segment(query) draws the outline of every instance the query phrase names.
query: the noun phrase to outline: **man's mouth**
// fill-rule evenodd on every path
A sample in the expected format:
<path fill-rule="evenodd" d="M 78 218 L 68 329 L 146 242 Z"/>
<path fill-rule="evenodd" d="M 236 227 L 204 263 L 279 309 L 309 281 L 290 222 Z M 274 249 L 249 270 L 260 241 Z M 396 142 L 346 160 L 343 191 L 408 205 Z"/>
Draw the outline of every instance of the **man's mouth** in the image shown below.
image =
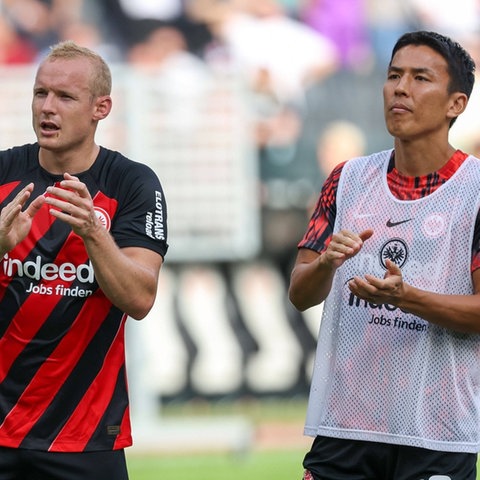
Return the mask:
<path fill-rule="evenodd" d="M 410 111 L 412 110 L 405 105 L 400 103 L 396 103 L 392 105 L 390 109 L 393 112 L 412 112 Z"/>
<path fill-rule="evenodd" d="M 59 128 L 54 122 L 48 121 L 42 121 L 40 124 L 41 129 L 44 131 L 58 131 L 59 129 Z"/>

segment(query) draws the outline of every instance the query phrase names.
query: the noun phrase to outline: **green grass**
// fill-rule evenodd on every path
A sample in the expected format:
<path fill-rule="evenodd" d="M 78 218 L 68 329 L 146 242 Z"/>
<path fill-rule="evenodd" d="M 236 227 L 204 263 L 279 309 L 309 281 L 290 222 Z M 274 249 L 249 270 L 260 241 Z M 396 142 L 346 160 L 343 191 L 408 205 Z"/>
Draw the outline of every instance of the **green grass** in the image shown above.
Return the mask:
<path fill-rule="evenodd" d="M 302 476 L 301 460 L 306 452 L 300 451 L 269 451 L 265 452 L 252 452 L 240 457 L 226 454 L 218 454 L 183 456 L 128 456 L 130 480 L 260 480 L 264 479 L 287 480 L 300 480 Z M 477 480 L 480 480 L 480 461 L 478 471 Z"/>
<path fill-rule="evenodd" d="M 300 449 L 292 450 L 258 450 L 252 444 L 252 448 L 242 452 L 172 453 L 164 452 L 143 454 L 137 451 L 126 450 L 130 480 L 260 480 L 264 479 L 287 480 L 301 480 L 303 471 L 302 461 L 306 452 Z M 207 418 L 240 416 L 249 420 L 254 428 L 271 421 L 298 422 L 300 432 L 306 409 L 306 399 L 301 397 L 281 400 L 245 398 L 237 401 L 220 401 L 212 402 L 199 400 L 185 403 L 162 404 L 161 414 L 164 419 Z"/>
<path fill-rule="evenodd" d="M 126 449 L 130 480 L 261 480 L 265 479 L 284 480 L 301 480 L 303 471 L 301 463 L 307 450 L 257 450 L 253 448 L 243 453 L 234 452 L 196 453 L 188 454 L 159 452 L 158 454 L 142 454 Z M 211 417 L 229 415 L 242 415 L 249 419 L 254 426 L 274 420 L 302 422 L 306 409 L 305 398 L 278 401 L 274 400 L 245 400 L 237 402 L 194 402 L 162 406 L 162 413 L 165 418 Z M 480 480 L 480 460 L 477 469 L 477 480 Z"/>
<path fill-rule="evenodd" d="M 220 453 L 188 456 L 161 454 L 157 456 L 146 456 L 128 455 L 128 461 L 130 480 L 258 480 L 264 479 L 287 480 L 300 480 L 302 476 L 301 462 L 305 452 L 301 451 L 263 451 L 261 452 L 251 452 L 240 455 Z"/>
<path fill-rule="evenodd" d="M 244 398 L 237 400 L 223 400 L 216 401 L 194 400 L 183 403 L 171 403 L 162 405 L 161 410 L 161 414 L 166 418 L 175 418 L 179 417 L 183 418 L 191 416 L 195 417 L 199 417 L 203 416 L 210 417 L 230 415 L 241 415 L 249 419 L 255 424 L 267 421 L 277 420 L 286 421 L 298 420 L 303 423 L 305 416 L 307 405 L 307 399 L 304 395 L 286 399 L 266 398 L 261 400 L 254 398 Z"/>

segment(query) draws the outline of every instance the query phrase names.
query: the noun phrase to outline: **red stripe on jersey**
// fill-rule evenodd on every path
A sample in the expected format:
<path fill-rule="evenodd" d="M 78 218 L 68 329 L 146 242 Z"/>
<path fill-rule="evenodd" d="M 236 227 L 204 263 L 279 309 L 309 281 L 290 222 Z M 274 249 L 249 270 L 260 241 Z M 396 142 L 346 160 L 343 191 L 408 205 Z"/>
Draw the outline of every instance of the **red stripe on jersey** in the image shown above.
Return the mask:
<path fill-rule="evenodd" d="M 85 347 L 91 340 L 101 325 L 101 321 L 108 313 L 111 306 L 110 302 L 105 302 L 105 297 L 101 294 L 97 296 L 89 298 L 74 323 L 47 360 L 40 367 L 32 380 L 22 394 L 17 403 L 8 414 L 0 426 L 0 434 L 3 446 L 18 447 L 31 429 L 41 416 L 72 371 L 84 352 Z M 97 384 L 96 393 L 105 386 Z M 47 384 L 44 379 L 54 379 Z M 94 412 L 89 412 L 89 421 Z M 78 430 L 75 435 L 79 435 Z"/>
<path fill-rule="evenodd" d="M 112 219 L 115 214 L 117 210 L 118 205 L 118 201 L 113 198 L 107 197 L 103 192 L 98 192 L 93 199 L 93 203 L 97 209 L 97 215 L 100 221 L 107 230 L 109 230 Z M 102 209 L 104 214 L 108 215 L 108 218 L 102 218 L 102 216 L 98 214 L 99 213 L 98 208 Z"/>
<path fill-rule="evenodd" d="M 121 449 L 125 448 L 132 445 L 131 428 L 130 419 L 130 411 L 128 405 L 124 413 L 121 424 L 121 429 L 122 435 L 117 437 L 113 447 L 114 450 Z"/>
<path fill-rule="evenodd" d="M 38 238 L 43 237 L 56 219 L 49 213 L 49 209 L 47 205 L 44 205 L 37 213 L 35 216 L 35 220 L 32 225 L 30 234 L 10 253 L 17 260 L 23 262 L 33 249 Z M 13 276 L 6 275 L 4 271 L 0 272 L 0 301 L 1 301 L 9 284 L 12 280 Z"/>
<path fill-rule="evenodd" d="M 118 368 L 123 368 L 124 364 L 124 329 L 125 315 L 119 329 L 104 360 L 102 369 L 98 373 L 96 377 L 77 406 L 75 410 L 50 446 L 49 451 L 71 451 L 73 443 L 78 450 L 84 450 L 95 431 L 109 404 L 114 392 L 119 372 Z M 113 371 L 111 366 L 117 366 L 117 370 Z M 95 308 L 90 315 L 96 315 Z M 121 434 L 126 434 L 122 429 Z"/>
<path fill-rule="evenodd" d="M 311 218 L 306 232 L 298 247 L 308 248 L 320 252 L 326 249 L 331 239 L 336 212 L 336 194 L 341 173 L 346 162 L 343 162 L 334 168 L 322 187 L 322 190 Z"/>
<path fill-rule="evenodd" d="M 468 155 L 459 150 L 457 150 L 445 165 L 437 171 L 424 176 L 416 177 L 406 176 L 400 172 L 394 167 L 387 173 L 387 181 L 390 190 L 395 197 L 401 200 L 414 200 L 422 198 L 432 193 L 444 183 L 457 171 Z"/>
<path fill-rule="evenodd" d="M 0 350 L 2 354 L 0 364 L 0 384 L 4 380 L 11 366 L 17 357 L 29 343 L 36 334 L 62 297 L 55 295 L 43 295 L 42 302 L 38 302 L 38 297 L 33 295 L 26 300 L 11 322 L 0 341 Z M 33 235 L 29 235 L 15 250 L 15 258 L 19 260 L 24 261 L 38 239 L 44 235 L 54 221 L 60 221 L 50 214 L 48 205 L 44 205 L 36 215 L 32 230 Z M 55 264 L 60 265 L 67 262 L 74 256 L 77 265 L 86 262 L 88 258 L 82 239 L 72 232 L 65 242 L 55 260 Z M 118 202 L 107 197 L 100 192 L 95 196 L 94 204 L 104 209 L 113 218 Z M 68 288 L 72 283 L 57 280 L 53 282 L 41 281 L 39 285 L 52 286 L 52 288 L 61 285 Z M 5 287 L 0 295 L 0 300 L 6 289 Z M 4 279 L 8 277 L 0 275 Z M 13 278 L 13 274 L 9 279 Z"/>
<path fill-rule="evenodd" d="M 29 343 L 36 334 L 62 297 L 59 295 L 43 295 L 40 303 L 37 295 L 31 295 L 24 302 L 17 313 L 13 318 L 3 336 L 0 340 L 0 351 L 2 352 L 0 364 L 0 384 L 4 380 L 11 366 L 17 357 Z M 72 255 L 71 251 L 77 252 L 76 261 L 80 264 L 88 259 L 82 240 L 72 232 L 67 239 L 59 253 L 56 259 L 56 264 L 61 265 L 66 262 Z M 61 285 L 68 288 L 74 280 L 69 282 L 58 279 L 58 280 L 47 282 L 43 281 L 38 284 L 54 287 Z"/>
<path fill-rule="evenodd" d="M 67 332 L 59 341 L 55 349 L 39 368 L 15 405 L 7 415 L 0 427 L 0 436 L 4 446 L 18 447 L 41 417 L 76 365 L 110 309 L 112 304 L 99 289 L 94 295 L 86 299 L 82 309 Z M 0 341 L 0 383 L 5 379 L 12 365 L 23 350 L 35 336 L 62 298 L 62 295 L 43 295 L 40 302 L 38 295 L 33 294 L 25 300 L 12 320 Z M 46 205 L 36 214 L 30 235 L 10 253 L 13 260 L 23 262 L 31 252 L 35 242 L 44 235 L 55 221 L 59 221 L 49 214 L 49 209 Z M 82 238 L 71 232 L 53 262 L 60 267 L 66 263 L 73 263 L 78 266 L 86 264 L 88 258 Z M 117 208 L 117 202 L 100 193 L 95 196 L 94 205 L 100 207 L 112 218 Z M 52 280 L 41 280 L 38 285 L 52 288 L 61 287 L 69 288 L 77 276 L 72 274 L 72 280 L 63 280 L 59 278 Z M 9 284 L 10 276 L 0 274 L 0 282 Z M 97 393 L 102 391 L 103 385 L 97 384 Z M 103 408 L 103 396 L 97 405 Z M 118 372 L 114 373 L 113 377 L 118 378 Z M 112 373 L 106 371 L 105 378 Z"/>
<path fill-rule="evenodd" d="M 6 184 L 0 186 L 0 202 L 3 202 L 12 192 L 20 183 L 20 181 L 16 181 L 18 182 L 13 182 Z"/>

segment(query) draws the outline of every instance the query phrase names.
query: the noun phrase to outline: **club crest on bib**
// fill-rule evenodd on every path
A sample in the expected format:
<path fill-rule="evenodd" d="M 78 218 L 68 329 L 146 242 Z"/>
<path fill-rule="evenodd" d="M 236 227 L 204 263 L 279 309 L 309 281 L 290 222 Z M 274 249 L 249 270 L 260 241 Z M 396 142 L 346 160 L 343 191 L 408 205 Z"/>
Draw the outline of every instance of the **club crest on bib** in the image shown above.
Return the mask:
<path fill-rule="evenodd" d="M 408 251 L 406 243 L 402 240 L 398 238 L 394 238 L 389 240 L 381 247 L 380 254 L 380 262 L 382 266 L 386 269 L 386 260 L 390 260 L 396 264 L 400 268 L 404 265 L 407 259 L 408 255 Z"/>
<path fill-rule="evenodd" d="M 443 214 L 435 213 L 427 216 L 423 222 L 422 229 L 425 235 L 430 238 L 436 238 L 440 236 L 445 233 L 446 229 L 446 220 Z"/>

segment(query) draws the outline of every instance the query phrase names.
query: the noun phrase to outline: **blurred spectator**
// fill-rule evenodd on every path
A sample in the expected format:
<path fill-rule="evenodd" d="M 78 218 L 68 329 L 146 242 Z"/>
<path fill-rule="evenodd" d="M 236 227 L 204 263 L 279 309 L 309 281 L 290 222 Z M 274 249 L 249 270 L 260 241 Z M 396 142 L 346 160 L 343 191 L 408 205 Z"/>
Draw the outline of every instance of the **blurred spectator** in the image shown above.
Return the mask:
<path fill-rule="evenodd" d="M 256 79 L 256 83 L 253 86 L 252 96 L 256 121 L 257 121 L 255 131 L 257 145 L 261 148 L 272 148 L 286 146 L 290 146 L 298 137 L 301 126 L 300 114 L 294 106 L 287 103 L 283 103 L 273 94 L 270 73 L 267 69 L 259 69 Z"/>
<path fill-rule="evenodd" d="M 297 145 L 302 130 L 307 107 L 304 95 L 310 86 L 322 82 L 338 69 L 338 53 L 333 43 L 299 21 L 290 18 L 275 0 L 191 0 L 187 5 L 187 11 L 192 17 L 209 25 L 215 41 L 205 55 L 207 63 L 214 68 L 218 65 L 243 79 L 250 94 L 249 104 L 252 112 L 259 158 L 262 206 L 280 210 L 295 207 L 305 208 L 305 203 L 311 193 L 306 185 L 311 179 L 304 181 L 303 172 L 298 172 Z"/>
<path fill-rule="evenodd" d="M 60 28 L 64 25 L 84 19 L 87 14 L 86 7 L 87 9 L 87 0 L 39 0 L 49 6 L 53 24 L 55 28 Z"/>
<path fill-rule="evenodd" d="M 36 47 L 27 40 L 21 37 L 9 21 L 0 15 L 0 64 L 3 65 L 26 64 L 30 63 L 35 59 L 37 52 Z"/>
<path fill-rule="evenodd" d="M 472 36 L 477 36 L 479 32 L 480 20 L 480 5 L 478 0 L 410 0 L 418 18 L 422 29 L 437 31 L 449 36 L 462 43 L 468 42 Z"/>
<path fill-rule="evenodd" d="M 478 114 L 480 106 L 480 73 L 478 69 L 480 62 L 480 2 L 476 0 L 458 0 L 454 2 L 450 0 L 410 0 L 421 23 L 422 28 L 438 31 L 450 36 L 457 41 L 463 44 L 477 64 L 476 81 L 466 109 L 452 128 L 451 135 L 451 141 L 464 151 L 474 152 L 478 153 L 480 134 L 480 118 Z"/>
<path fill-rule="evenodd" d="M 385 70 L 390 60 L 392 48 L 399 37 L 405 32 L 410 31 L 417 30 L 420 25 L 414 8 L 413 8 L 411 0 L 366 0 L 366 17 L 370 41 L 374 54 L 376 66 L 379 69 Z"/>
<path fill-rule="evenodd" d="M 178 17 L 182 14 L 182 0 L 137 0 L 133 1 L 129 0 L 119 0 L 119 4 L 120 6 L 127 16 L 133 19 L 155 19 L 163 21 L 167 21 L 172 20 Z"/>
<path fill-rule="evenodd" d="M 340 54 L 341 63 L 343 68 L 357 70 L 363 70 L 371 65 L 371 50 L 368 35 L 365 0 L 306 0 L 300 17 L 305 23 L 330 40 L 336 45 Z"/>
<path fill-rule="evenodd" d="M 4 17 L 8 20 L 18 33 L 24 39 L 35 48 L 37 52 L 40 52 L 58 41 L 58 37 L 51 10 L 50 5 L 45 2 L 38 0 L 4 0 L 2 3 L 2 12 Z"/>
<path fill-rule="evenodd" d="M 327 177 L 336 166 L 345 161 L 365 154 L 366 144 L 366 137 L 360 127 L 349 121 L 340 120 L 334 121 L 327 125 L 319 138 L 317 146 L 317 159 L 320 176 L 320 187 Z"/>
<path fill-rule="evenodd" d="M 156 91 L 163 97 L 163 109 L 169 120 L 169 125 L 174 127 L 177 131 L 187 135 L 191 128 L 198 126 L 202 120 L 199 106 L 208 97 L 206 93 L 210 86 L 211 77 L 208 69 L 203 61 L 188 51 L 186 40 L 180 30 L 167 26 L 157 28 L 150 33 L 145 41 L 137 43 L 129 51 L 127 56 L 129 63 L 141 72 L 152 76 Z"/>
<path fill-rule="evenodd" d="M 263 81 L 257 78 L 268 72 L 268 80 L 273 94 L 282 101 L 298 101 L 307 86 L 334 72 L 338 65 L 338 55 L 335 47 L 330 41 L 303 24 L 288 17 L 275 0 L 264 0 L 260 2 L 253 0 L 189 0 L 188 11 L 193 18 L 209 25 L 213 36 L 226 50 L 226 55 L 235 72 L 242 74 L 252 87 Z"/>
<path fill-rule="evenodd" d="M 104 39 L 102 33 L 96 24 L 80 20 L 67 23 L 60 29 L 59 36 L 59 40 L 71 40 L 80 45 L 89 48 L 99 54 L 110 63 L 120 62 L 123 59 L 118 46 L 112 43 L 107 43 Z"/>
<path fill-rule="evenodd" d="M 202 50 L 204 45 L 212 39 L 206 26 L 193 20 L 185 13 L 184 4 L 186 0 L 141 0 L 137 1 L 123 0 L 97 0 L 96 7 L 99 11 L 102 18 L 102 23 L 107 26 L 109 37 L 122 49 L 127 50 L 145 40 L 157 28 L 167 26 L 175 28 L 181 32 L 185 39 L 189 50 L 196 54 Z"/>
<path fill-rule="evenodd" d="M 311 217 L 320 190 L 324 182 L 333 169 L 339 164 L 348 160 L 365 154 L 367 143 L 367 139 L 365 134 L 360 127 L 351 121 L 343 120 L 336 120 L 329 123 L 321 133 L 318 139 L 316 147 L 316 157 L 318 169 L 318 175 L 316 179 L 316 190 L 309 199 L 307 203 L 307 218 Z"/>
<path fill-rule="evenodd" d="M 291 180 L 291 171 L 294 166 L 297 150 L 296 146 L 303 127 L 303 111 L 293 103 L 283 102 L 272 93 L 271 80 L 268 70 L 259 70 L 257 77 L 257 81 L 251 92 L 251 104 L 253 113 L 255 138 L 260 164 L 260 176 L 262 183 L 262 203 L 276 208 L 290 207 L 290 199 L 285 193 L 286 184 Z"/>
<path fill-rule="evenodd" d="M 58 31 L 68 24 L 72 22 L 80 21 L 85 13 L 85 0 L 69 0 L 68 2 L 64 0 L 3 0 L 1 3 L 1 8 L 3 15 L 11 21 L 19 32 L 37 46 L 39 50 L 45 49 L 54 43 L 58 41 Z"/>
<path fill-rule="evenodd" d="M 297 147 L 307 110 L 306 93 L 311 86 L 321 83 L 339 69 L 339 58 L 337 49 L 331 41 L 298 20 L 289 16 L 279 3 L 273 0 L 187 0 L 186 11 L 194 20 L 209 25 L 213 40 L 206 50 L 204 57 L 207 63 L 214 71 L 218 69 L 240 79 L 246 87 L 259 159 L 262 215 L 263 255 L 274 256 L 276 265 L 285 265 L 281 271 L 288 271 L 292 248 L 295 242 L 292 232 L 305 223 L 305 206 L 312 193 L 311 179 L 306 179 L 302 168 L 298 168 Z M 311 158 L 306 160 L 311 164 Z"/>
<path fill-rule="evenodd" d="M 301 11 L 306 0 L 277 0 L 277 2 L 281 7 L 287 16 L 298 20 Z"/>

